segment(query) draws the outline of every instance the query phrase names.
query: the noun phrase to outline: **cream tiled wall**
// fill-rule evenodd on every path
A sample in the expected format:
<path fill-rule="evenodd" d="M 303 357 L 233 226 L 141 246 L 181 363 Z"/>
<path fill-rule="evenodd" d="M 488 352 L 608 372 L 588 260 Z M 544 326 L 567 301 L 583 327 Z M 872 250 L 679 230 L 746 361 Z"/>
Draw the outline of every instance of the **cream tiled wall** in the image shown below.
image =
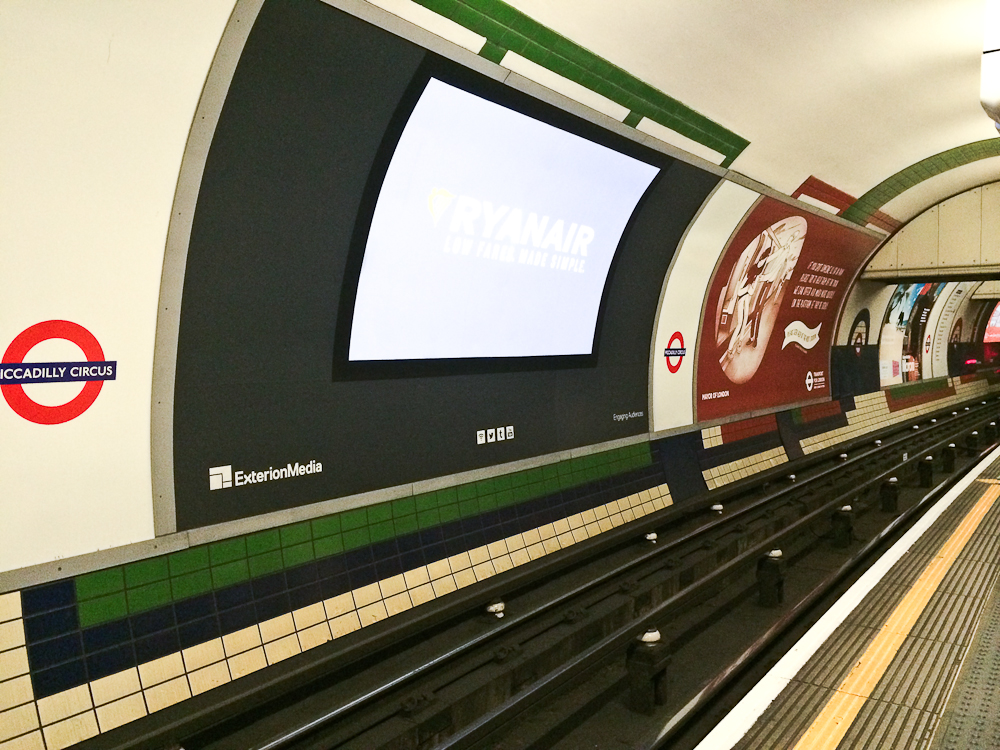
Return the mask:
<path fill-rule="evenodd" d="M 0 750 L 25 750 L 37 748 L 44 750 L 45 745 L 41 729 L 40 711 L 49 709 L 47 704 L 44 709 L 36 704 L 30 679 L 21 608 L 20 593 L 14 592 L 0 595 Z"/>
<path fill-rule="evenodd" d="M 748 477 L 760 472 L 780 465 L 787 462 L 788 458 L 784 447 L 777 447 L 763 452 L 709 469 L 703 471 L 702 474 L 710 490 Z"/>
<path fill-rule="evenodd" d="M 723 444 L 722 432 L 722 428 L 719 424 L 711 427 L 705 428 L 701 431 L 703 445 L 706 450 Z"/>

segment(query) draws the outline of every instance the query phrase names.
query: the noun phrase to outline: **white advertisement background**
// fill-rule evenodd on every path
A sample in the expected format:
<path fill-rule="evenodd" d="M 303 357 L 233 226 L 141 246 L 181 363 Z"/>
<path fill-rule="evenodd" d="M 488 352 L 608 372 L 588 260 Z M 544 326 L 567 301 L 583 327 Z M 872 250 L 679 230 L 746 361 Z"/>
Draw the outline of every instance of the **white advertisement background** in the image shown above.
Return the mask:
<path fill-rule="evenodd" d="M 891 298 L 881 322 L 879 345 L 880 386 L 884 388 L 891 385 L 909 382 L 903 369 L 907 364 L 917 368 L 918 379 L 923 376 L 919 361 L 912 363 L 903 362 L 904 356 L 902 351 L 905 334 L 917 303 L 922 298 L 921 292 L 926 286 L 928 294 L 932 294 L 937 285 L 941 286 L 933 300 L 922 337 L 932 330 L 930 316 L 936 306 L 947 289 L 947 285 L 941 282 L 900 284 L 894 288 L 894 295 L 897 290 L 903 295 L 893 306 Z M 919 343 L 919 351 L 922 357 L 925 344 L 923 337 Z M 898 371 L 894 376 L 893 371 L 894 362 L 898 366 Z M 900 328 L 900 314 L 902 312 L 902 328 Z"/>
<path fill-rule="evenodd" d="M 964 297 L 964 293 L 958 292 L 959 282 L 948 282 L 937 298 L 929 313 L 920 346 L 920 379 L 930 379 L 934 370 L 934 360 L 939 360 L 938 353 L 934 346 L 935 335 L 950 300 L 958 294 L 959 298 Z M 945 361 L 943 375 L 947 377 L 947 366 Z M 936 364 L 940 369 L 940 361 Z"/>
<path fill-rule="evenodd" d="M 184 147 L 208 68 L 234 4 L 233 0 L 105 0 L 100 3 L 33 2 L 5 3 L 0 26 L 0 354 L 22 330 L 45 320 L 64 319 L 80 324 L 95 334 L 107 358 L 118 362 L 118 380 L 106 383 L 95 403 L 82 416 L 61 425 L 36 425 L 19 416 L 0 398 L 0 572 L 151 538 L 153 534 L 150 474 L 150 393 L 158 294 L 168 220 Z M 25 359 L 36 361 L 79 357 L 77 346 L 58 339 L 35 347 Z M 82 387 L 78 384 L 27 386 L 27 393 L 50 405 L 63 403 Z"/>
<path fill-rule="evenodd" d="M 432 78 L 410 116 L 392 158 L 374 212 L 358 286 L 349 353 L 350 360 L 382 360 L 591 354 L 596 322 L 605 281 L 621 235 L 637 203 L 659 169 L 439 81 Z M 585 261 L 583 274 L 516 262 L 534 245 L 506 242 L 514 247 L 514 263 L 475 257 L 480 244 L 499 234 L 516 207 L 526 222 L 531 212 L 548 219 L 545 235 L 561 219 L 565 237 L 573 224 L 592 227 L 593 239 L 586 247 L 586 255 L 548 251 L 549 256 Z M 471 224 L 474 234 L 467 235 L 465 222 L 453 222 L 464 196 L 490 204 L 489 217 L 509 207 L 490 229 L 486 207 Z M 436 224 L 428 201 L 433 191 L 444 189 L 454 196 L 442 205 Z M 445 252 L 446 244 L 457 239 L 473 242 L 468 256 Z"/>
<path fill-rule="evenodd" d="M 922 377 L 926 379 L 936 377 L 948 376 L 948 362 L 949 338 L 954 324 L 970 301 L 972 293 L 981 282 L 958 282 L 948 284 L 936 303 L 929 320 L 925 335 L 932 333 L 932 350 L 930 355 L 925 355 L 922 365 Z"/>
<path fill-rule="evenodd" d="M 683 240 L 667 279 L 658 314 L 652 354 L 652 403 L 651 407 L 653 430 L 660 431 L 693 424 L 693 382 L 695 362 L 695 346 L 698 339 L 700 316 L 713 271 L 732 234 L 759 197 L 757 193 L 732 182 L 724 181 L 710 197 Z M 669 372 L 663 353 L 675 331 L 682 334 L 687 352 L 676 373 Z"/>

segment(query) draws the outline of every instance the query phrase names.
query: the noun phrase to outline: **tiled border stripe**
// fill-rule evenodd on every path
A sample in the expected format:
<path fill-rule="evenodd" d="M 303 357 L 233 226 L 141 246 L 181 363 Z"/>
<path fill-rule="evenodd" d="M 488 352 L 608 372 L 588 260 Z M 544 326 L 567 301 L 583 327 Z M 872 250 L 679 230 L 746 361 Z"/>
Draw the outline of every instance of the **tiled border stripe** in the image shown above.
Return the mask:
<path fill-rule="evenodd" d="M 758 473 L 781 465 L 789 461 L 784 446 L 780 446 L 702 470 L 702 474 L 709 489 L 712 490 L 754 475 Z"/>
<path fill-rule="evenodd" d="M 663 483 L 663 466 L 653 462 L 649 444 L 641 444 L 548 467 L 467 485 L 416 498 L 408 498 L 215 543 L 26 589 L 21 592 L 33 686 L 37 696 L 45 697 L 176 652 L 311 605 L 525 533 Z M 528 500 L 519 499 L 519 487 L 532 496 L 534 486 L 556 490 Z M 518 485 L 515 479 L 540 479 L 536 484 Z M 447 505 L 433 506 L 437 500 L 449 501 Z"/>
<path fill-rule="evenodd" d="M 932 380 L 886 388 L 886 401 L 890 412 L 894 412 L 955 395 L 956 391 L 950 378 Z"/>
<path fill-rule="evenodd" d="M 633 76 L 627 72 L 555 32 L 500 0 L 414 0 L 419 4 L 488 39 L 479 55 L 499 64 L 508 50 L 521 56 L 597 93 L 631 110 L 623 123 L 635 128 L 644 116 L 724 155 L 723 167 L 728 167 L 748 145 L 748 141 Z"/>
<path fill-rule="evenodd" d="M 701 432 L 702 449 L 697 452 L 702 476 L 709 491 L 786 463 L 789 459 L 778 428 L 777 416 L 772 414 L 705 428 Z"/>
<path fill-rule="evenodd" d="M 843 405 L 833 413 L 823 416 L 812 415 L 807 419 L 797 410 L 789 414 L 786 421 L 784 441 L 786 444 L 792 440 L 799 443 L 799 450 L 802 446 L 802 441 L 820 434 L 848 426 L 848 414 L 856 409 L 857 405 L 852 398 L 850 405 Z"/>
<path fill-rule="evenodd" d="M 849 194 L 834 187 L 810 174 L 810 176 L 791 194 L 791 198 L 799 198 L 803 195 L 814 198 L 838 209 L 838 214 L 842 215 L 857 199 Z M 890 233 L 895 232 L 903 225 L 900 221 L 876 209 L 868 219 L 869 223 Z"/>
<path fill-rule="evenodd" d="M 830 417 L 841 416 L 843 411 L 839 400 L 834 400 L 826 403 L 806 406 L 793 410 L 792 415 L 793 420 L 798 424 L 805 424 L 825 418 Z"/>
<path fill-rule="evenodd" d="M 649 442 L 561 461 L 557 463 L 360 508 L 196 547 L 166 555 L 75 577 L 81 624 L 85 627 L 139 613 L 246 580 L 298 566 L 321 557 L 338 554 L 478 515 L 480 511 L 489 511 L 537 499 L 646 466 L 652 463 Z"/>
<path fill-rule="evenodd" d="M 171 653 L 38 699 L 27 707 L 37 708 L 45 734 L 45 745 L 38 733 L 19 735 L 15 742 L 31 740 L 30 747 L 56 750 L 152 713 L 406 610 L 544 556 L 673 504 L 665 483 L 612 501 L 535 528 L 316 602 Z M 40 724 L 36 721 L 16 725 L 11 732 L 31 731 Z M 14 714 L 0 710 L 0 726 L 13 723 Z M 0 749 L 9 750 L 1 740 Z"/>
<path fill-rule="evenodd" d="M 730 422 L 702 429 L 701 434 L 703 447 L 707 450 L 777 431 L 778 427 L 776 412 L 759 417 L 754 417 L 734 422 Z"/>
<path fill-rule="evenodd" d="M 996 389 L 985 377 L 964 383 L 958 378 L 947 378 L 938 381 L 903 385 L 854 397 L 841 403 L 823 404 L 792 410 L 790 414 L 802 453 L 809 454 L 917 416 L 932 402 L 938 409 L 984 395 Z M 789 458 L 787 436 L 782 448 L 773 448 L 762 440 L 761 450 L 752 455 L 747 454 L 721 465 L 703 465 L 702 474 L 710 490 L 735 482 L 786 462 Z M 721 441 L 718 426 L 701 431 L 706 451 L 719 451 Z M 808 409 L 812 420 L 804 419 Z"/>
<path fill-rule="evenodd" d="M 944 408 L 995 392 L 996 386 L 986 378 L 980 378 L 970 382 L 962 382 L 958 377 L 945 380 L 945 387 L 917 403 L 909 402 L 904 408 L 890 409 L 890 390 L 906 391 L 915 385 L 897 386 L 893 389 L 874 392 L 854 397 L 855 409 L 846 412 L 847 425 L 802 438 L 800 444 L 804 453 L 809 454 L 861 436 L 865 434 L 918 416 L 926 411 L 925 405 L 932 402 L 936 408 Z"/>
<path fill-rule="evenodd" d="M 898 196 L 923 181 L 952 169 L 983 159 L 1000 155 L 1000 138 L 990 138 L 950 149 L 922 160 L 900 171 L 881 182 L 862 196 L 841 215 L 845 219 L 865 227 L 879 209 Z"/>
<path fill-rule="evenodd" d="M 777 422 L 775 414 L 770 414 L 760 417 L 756 417 L 736 422 L 725 423 L 720 426 L 722 442 L 726 444 L 777 431 Z"/>

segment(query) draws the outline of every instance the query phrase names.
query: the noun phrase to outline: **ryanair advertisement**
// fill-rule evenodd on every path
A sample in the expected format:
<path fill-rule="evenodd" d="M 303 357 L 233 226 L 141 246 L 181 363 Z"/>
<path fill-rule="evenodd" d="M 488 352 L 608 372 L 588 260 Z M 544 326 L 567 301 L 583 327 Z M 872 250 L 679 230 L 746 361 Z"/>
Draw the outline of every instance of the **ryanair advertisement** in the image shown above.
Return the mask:
<path fill-rule="evenodd" d="M 194 207 L 179 309 L 171 418 L 176 525 L 184 530 L 345 498 L 646 433 L 648 429 L 649 348 L 662 285 L 675 249 L 706 197 L 719 184 L 719 175 L 661 153 L 343 13 L 313 13 L 307 3 L 268 13 L 266 4 L 249 37 L 255 53 L 241 57 L 214 133 Z M 681 330 L 692 355 L 673 354 L 680 378 L 691 369 L 704 282 L 692 307 L 693 328 Z"/>
<path fill-rule="evenodd" d="M 705 305 L 698 358 L 696 405 L 698 421 L 706 421 L 830 396 L 829 355 L 835 328 L 849 283 L 875 247 L 876 239 L 770 198 L 762 198 L 729 243 L 716 270 Z"/>
<path fill-rule="evenodd" d="M 381 188 L 366 243 L 354 311 L 349 358 L 356 361 L 591 355 L 602 295 L 616 250 L 635 207 L 661 169 L 433 78 L 425 88 L 401 135 Z"/>

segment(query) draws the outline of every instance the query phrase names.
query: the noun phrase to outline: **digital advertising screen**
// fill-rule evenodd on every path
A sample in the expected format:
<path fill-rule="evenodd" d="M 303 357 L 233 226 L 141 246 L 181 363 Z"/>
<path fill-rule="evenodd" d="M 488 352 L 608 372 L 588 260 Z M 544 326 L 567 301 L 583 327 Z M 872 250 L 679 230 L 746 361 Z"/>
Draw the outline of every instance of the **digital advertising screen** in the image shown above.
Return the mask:
<path fill-rule="evenodd" d="M 405 125 L 381 185 L 365 243 L 350 332 L 348 358 L 350 362 L 541 357 L 592 354 L 603 292 L 619 243 L 637 204 L 661 169 L 432 77 L 427 83 Z"/>
<path fill-rule="evenodd" d="M 215 128 L 198 192 L 186 254 L 175 372 L 172 451 L 177 529 L 190 529 L 399 486 L 647 433 L 649 349 L 664 279 L 679 242 L 720 176 L 659 152 L 317 0 L 267 0 L 252 26 Z M 237 483 L 237 473 L 268 475 L 266 482 Z M 488 439 L 502 426 L 505 440 Z"/>
<path fill-rule="evenodd" d="M 698 420 L 703 421 L 830 396 L 830 350 L 835 328 L 851 281 L 875 247 L 875 238 L 770 198 L 763 198 L 750 212 L 722 255 L 706 299 L 698 355 L 696 407 Z"/>

